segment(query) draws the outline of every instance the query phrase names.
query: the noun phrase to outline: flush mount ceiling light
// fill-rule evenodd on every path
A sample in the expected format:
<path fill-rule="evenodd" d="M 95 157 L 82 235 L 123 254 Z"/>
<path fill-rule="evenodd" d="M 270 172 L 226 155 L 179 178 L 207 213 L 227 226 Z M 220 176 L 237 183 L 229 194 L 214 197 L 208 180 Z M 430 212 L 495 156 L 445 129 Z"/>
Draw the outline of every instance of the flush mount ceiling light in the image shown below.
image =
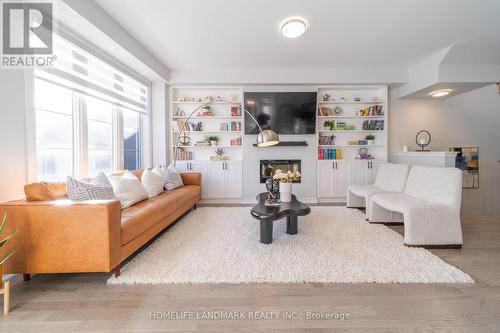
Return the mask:
<path fill-rule="evenodd" d="M 450 94 L 453 91 L 450 89 L 444 89 L 440 90 L 434 91 L 430 93 L 430 96 L 435 97 L 442 97 Z"/>
<path fill-rule="evenodd" d="M 307 25 L 304 19 L 295 17 L 296 18 L 289 18 L 282 22 L 280 29 L 282 35 L 287 38 L 295 38 L 299 37 L 304 34 L 307 28 Z"/>

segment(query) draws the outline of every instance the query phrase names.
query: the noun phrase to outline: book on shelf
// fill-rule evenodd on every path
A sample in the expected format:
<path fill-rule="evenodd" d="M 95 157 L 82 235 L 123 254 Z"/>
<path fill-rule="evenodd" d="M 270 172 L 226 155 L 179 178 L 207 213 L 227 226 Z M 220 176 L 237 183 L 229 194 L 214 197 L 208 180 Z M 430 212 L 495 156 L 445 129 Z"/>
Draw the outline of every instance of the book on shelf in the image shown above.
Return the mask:
<path fill-rule="evenodd" d="M 366 140 L 349 140 L 348 142 L 347 140 L 347 145 L 368 145 L 368 141 Z"/>
<path fill-rule="evenodd" d="M 362 127 L 363 130 L 384 130 L 384 120 L 372 120 L 368 121 L 364 121 Z"/>
<path fill-rule="evenodd" d="M 201 141 L 196 141 L 194 145 L 195 146 L 210 146 L 210 142 L 206 140 L 199 140 Z"/>
<path fill-rule="evenodd" d="M 177 160 L 192 160 L 193 154 L 192 152 L 185 149 L 186 148 L 179 147 L 177 150 Z M 174 157 L 175 155 L 176 147 L 173 147 Z"/>
<path fill-rule="evenodd" d="M 383 106 L 381 105 L 373 105 L 375 106 L 371 106 L 364 109 L 359 110 L 357 113 L 358 116 L 382 116 L 384 115 Z"/>
<path fill-rule="evenodd" d="M 240 137 L 233 139 L 230 140 L 230 145 L 233 146 L 241 146 L 242 144 L 242 138 Z"/>
<path fill-rule="evenodd" d="M 336 122 L 335 123 L 335 130 L 347 130 L 348 126 L 346 122 L 342 121 L 338 121 Z"/>
<path fill-rule="evenodd" d="M 195 123 L 191 122 L 186 122 L 183 120 L 176 120 L 178 121 L 172 123 L 173 131 L 179 132 L 182 131 L 202 131 L 203 127 L 203 126 L 202 122 Z"/>
<path fill-rule="evenodd" d="M 341 159 L 342 155 L 341 149 L 333 148 L 318 148 L 318 159 L 321 160 L 332 160 Z"/>
<path fill-rule="evenodd" d="M 330 116 L 335 114 L 333 109 L 326 107 L 319 107 L 318 110 L 318 115 L 321 116 Z"/>
<path fill-rule="evenodd" d="M 318 144 L 321 145 L 335 145 L 335 136 L 331 135 L 330 136 L 320 135 L 318 138 Z"/>
<path fill-rule="evenodd" d="M 231 116 L 235 117 L 237 116 L 241 116 L 241 107 L 239 106 L 231 106 Z"/>
<path fill-rule="evenodd" d="M 233 121 L 229 122 L 224 122 L 220 124 L 220 131 L 241 131 L 241 122 Z"/>

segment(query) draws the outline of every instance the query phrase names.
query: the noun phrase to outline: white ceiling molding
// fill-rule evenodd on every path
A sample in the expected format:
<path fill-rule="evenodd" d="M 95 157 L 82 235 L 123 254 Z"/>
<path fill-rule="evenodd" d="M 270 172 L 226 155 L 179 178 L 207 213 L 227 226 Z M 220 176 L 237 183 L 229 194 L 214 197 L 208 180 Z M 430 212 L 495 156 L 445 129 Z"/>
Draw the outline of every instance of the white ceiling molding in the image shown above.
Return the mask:
<path fill-rule="evenodd" d="M 409 79 L 407 83 L 398 88 L 395 95 L 399 98 L 405 97 L 439 82 L 439 65 L 453 46 L 449 46 L 441 50 L 424 59 L 415 65 L 409 68 Z"/>
<path fill-rule="evenodd" d="M 444 89 L 450 89 L 453 91 L 444 98 L 460 94 L 464 92 L 472 90 L 497 82 L 500 77 L 500 48 L 496 45 L 479 45 L 476 43 L 469 43 L 456 46 L 451 46 L 437 52 L 409 69 L 409 82 L 396 89 L 396 96 L 399 98 L 431 98 L 430 93 L 437 90 Z"/>
<path fill-rule="evenodd" d="M 170 70 L 170 84 L 180 85 L 183 84 L 217 84 L 260 85 L 277 84 L 284 85 L 291 84 L 295 85 L 302 84 L 308 85 L 327 84 L 353 84 L 357 85 L 368 84 L 381 84 L 395 86 L 402 84 L 408 81 L 408 71 L 404 66 L 398 67 L 366 68 L 312 68 L 308 69 L 304 68 L 277 68 L 229 69 L 184 70 Z"/>

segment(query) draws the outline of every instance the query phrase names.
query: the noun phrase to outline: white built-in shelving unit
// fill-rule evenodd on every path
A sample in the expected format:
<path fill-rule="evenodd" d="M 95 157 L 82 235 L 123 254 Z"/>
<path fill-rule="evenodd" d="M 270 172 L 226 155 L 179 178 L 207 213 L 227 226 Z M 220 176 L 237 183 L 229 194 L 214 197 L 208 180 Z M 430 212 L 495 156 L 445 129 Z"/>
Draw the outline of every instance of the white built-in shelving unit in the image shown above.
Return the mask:
<path fill-rule="evenodd" d="M 359 148 L 367 148 L 369 154 L 376 159 L 387 160 L 387 102 L 387 87 L 383 86 L 340 86 L 338 87 L 319 87 L 318 93 L 316 127 L 319 143 L 319 136 L 335 136 L 335 143 L 327 147 L 329 147 L 341 149 L 341 159 L 348 160 L 355 160 L 358 156 Z M 334 121 L 336 124 L 343 123 L 354 128 L 349 130 L 337 129 L 330 130 L 330 128 L 324 126 L 324 122 L 328 120 Z M 374 106 L 382 107 L 383 114 L 369 115 L 362 116 L 358 114 L 362 110 Z M 373 122 L 377 121 L 385 123 L 382 130 L 369 129 L 363 129 L 363 121 Z M 374 144 L 370 145 L 358 144 L 349 144 L 350 141 L 355 141 L 364 140 L 367 134 L 371 134 L 375 136 Z M 320 108 L 326 108 L 332 111 L 332 115 L 321 115 Z M 327 94 L 330 96 L 328 102 L 322 99 Z M 318 144 L 318 148 L 323 148 L 326 146 Z M 337 113 L 333 113 L 335 109 L 341 110 Z"/>
<path fill-rule="evenodd" d="M 171 160 L 174 160 L 175 147 L 179 135 L 189 137 L 191 142 L 187 145 L 180 145 L 182 151 L 189 152 L 191 156 L 188 160 L 184 157 L 188 154 L 178 154 L 176 166 L 181 172 L 202 172 L 202 198 L 207 199 L 237 199 L 242 197 L 242 161 L 243 157 L 242 148 L 244 137 L 244 119 L 241 108 L 238 116 L 231 115 L 231 108 L 236 107 L 240 108 L 243 100 L 243 90 L 239 87 L 173 86 L 170 91 L 170 140 L 171 144 L 170 151 Z M 210 106 L 211 116 L 201 115 L 201 108 L 189 119 L 190 123 L 201 124 L 201 131 L 181 131 L 182 124 L 194 110 L 203 105 Z M 208 136 L 215 136 L 219 138 L 217 145 L 203 146 L 195 146 L 196 142 L 208 138 Z M 212 160 L 211 157 L 216 156 L 216 150 L 222 148 L 227 159 L 223 160 Z M 239 130 L 231 130 L 231 123 L 239 123 Z M 241 138 L 239 145 L 231 144 L 231 140 Z M 228 124 L 228 130 L 221 130 L 221 124 Z"/>
<path fill-rule="evenodd" d="M 352 184 L 369 184 L 374 182 L 379 164 L 387 160 L 388 152 L 388 91 L 386 86 L 325 86 L 317 88 L 316 123 L 316 146 L 309 159 L 317 161 L 316 189 L 318 201 L 326 201 L 345 202 L 347 187 Z M 235 86 L 171 86 L 170 91 L 170 156 L 172 161 L 174 156 L 174 148 L 180 133 L 179 123 L 187 119 L 191 112 L 201 105 L 210 105 L 212 116 L 194 115 L 189 121 L 193 123 L 201 123 L 201 131 L 187 131 L 182 134 L 187 136 L 192 140 L 188 146 L 181 146 L 183 150 L 191 153 L 191 160 L 177 159 L 177 168 L 184 172 L 202 172 L 202 195 L 204 199 L 233 200 L 242 198 L 243 182 L 242 164 L 245 158 L 243 153 L 244 133 L 244 111 L 237 116 L 231 116 L 231 107 L 243 105 L 243 88 Z M 342 152 L 337 159 L 327 160 L 319 159 L 319 149 L 337 149 Z M 195 146 L 195 142 L 212 135 L 220 137 L 216 146 Z M 376 105 L 382 106 L 383 114 L 360 116 L 358 111 Z M 352 126 L 350 130 L 325 128 L 324 123 L 326 119 Z M 363 129 L 363 121 L 384 121 L 383 130 Z M 240 130 L 221 130 L 221 123 L 240 122 Z M 320 135 L 328 136 L 335 135 L 335 143 L 327 145 L 319 145 Z M 358 159 L 360 148 L 366 148 L 375 159 L 365 160 Z M 222 148 L 228 160 L 218 161 L 211 160 L 218 148 Z M 364 140 L 367 134 L 375 134 L 375 141 L 372 145 L 359 144 L 358 140 Z M 323 107 L 332 109 L 339 108 L 340 112 L 328 115 L 321 115 L 318 110 Z M 231 139 L 241 138 L 241 145 L 231 145 Z M 324 94 L 330 95 L 330 100 L 323 101 Z M 272 151 L 279 152 L 280 147 L 275 147 Z"/>
<path fill-rule="evenodd" d="M 319 201 L 332 201 L 345 202 L 347 187 L 354 184 L 370 184 L 374 182 L 379 163 L 387 161 L 388 151 L 388 124 L 387 120 L 388 110 L 388 91 L 386 86 L 331 86 L 331 87 L 318 87 L 317 115 L 316 120 L 316 132 L 318 137 L 317 173 L 317 196 Z M 361 115 L 360 111 L 373 106 L 378 106 L 382 108 L 382 114 Z M 383 122 L 383 129 L 363 129 L 364 121 L 375 122 Z M 320 136 L 335 136 L 334 142 L 330 144 L 320 144 Z M 360 159 L 359 151 L 365 147 L 372 159 Z M 375 136 L 374 144 L 367 144 L 363 141 L 368 133 Z M 334 121 L 336 126 L 332 129 L 323 125 L 326 120 Z M 323 115 L 320 108 L 326 108 L 330 110 L 329 115 Z M 338 129 L 337 124 L 349 125 L 349 129 Z M 325 94 L 329 94 L 329 100 L 323 100 Z"/>
<path fill-rule="evenodd" d="M 192 160 L 201 161 L 210 161 L 210 157 L 215 155 L 216 148 L 223 148 L 229 160 L 242 160 L 241 145 L 231 145 L 231 140 L 241 138 L 242 143 L 244 130 L 242 113 L 238 116 L 231 116 L 231 107 L 241 107 L 243 96 L 241 88 L 237 87 L 212 87 L 182 86 L 182 87 L 171 87 L 171 111 L 170 116 L 172 149 L 170 151 L 172 160 L 173 158 L 175 144 L 180 133 L 182 122 L 186 120 L 193 110 L 202 105 L 208 105 L 213 116 L 204 116 L 198 115 L 199 109 L 188 122 L 195 124 L 201 123 L 202 130 L 198 131 L 184 131 L 181 136 L 188 136 L 191 140 L 189 145 L 180 147 L 184 150 L 191 152 L 192 156 Z M 217 146 L 195 146 L 196 142 L 207 138 L 209 136 L 217 136 L 219 139 Z M 230 126 L 231 122 L 240 124 L 240 130 L 230 130 Z M 221 130 L 221 124 L 225 123 L 229 125 L 229 130 Z M 223 101 L 216 101 L 219 96 Z"/>

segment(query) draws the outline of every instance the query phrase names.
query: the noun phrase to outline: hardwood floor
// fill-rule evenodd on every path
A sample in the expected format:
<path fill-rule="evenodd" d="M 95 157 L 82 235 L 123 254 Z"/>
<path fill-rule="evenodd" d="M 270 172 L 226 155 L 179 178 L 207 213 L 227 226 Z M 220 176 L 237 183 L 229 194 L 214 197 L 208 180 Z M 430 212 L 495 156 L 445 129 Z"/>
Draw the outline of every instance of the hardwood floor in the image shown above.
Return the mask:
<path fill-rule="evenodd" d="M 258 332 L 262 331 L 285 332 L 460 332 L 500 332 L 500 218 L 469 218 L 463 220 L 464 244 L 462 249 L 440 249 L 431 251 L 444 260 L 470 274 L 476 280 L 476 284 L 466 285 L 378 284 L 294 284 L 228 285 L 174 285 L 106 286 L 106 278 L 112 274 L 82 274 L 34 275 L 30 282 L 23 282 L 21 278 L 15 279 L 11 289 L 11 314 L 0 318 L 0 332 L 82 332 L 86 331 L 107 332 L 131 331 L 144 332 Z M 189 319 L 181 317 L 222 314 L 221 311 L 242 312 L 246 317 L 251 310 L 256 317 L 277 312 L 278 318 L 230 320 Z M 306 318 L 309 312 L 328 314 L 349 313 L 351 317 L 345 320 Z M 164 319 L 168 312 L 176 312 L 178 319 Z M 283 315 L 300 316 L 293 319 L 283 319 Z M 403 227 L 394 227 L 400 232 Z"/>

